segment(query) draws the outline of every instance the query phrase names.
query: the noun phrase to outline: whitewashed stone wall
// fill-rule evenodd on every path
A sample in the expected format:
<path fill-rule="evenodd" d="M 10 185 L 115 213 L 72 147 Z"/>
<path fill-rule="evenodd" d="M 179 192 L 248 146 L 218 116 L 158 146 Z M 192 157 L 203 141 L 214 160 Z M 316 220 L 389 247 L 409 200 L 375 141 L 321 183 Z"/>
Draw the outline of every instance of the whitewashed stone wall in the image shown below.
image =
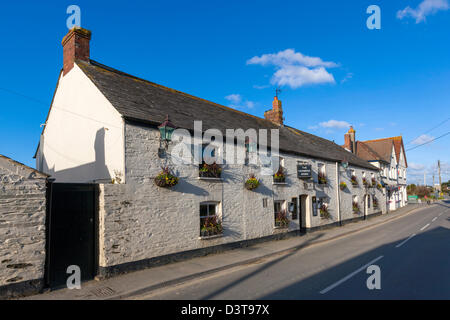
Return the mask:
<path fill-rule="evenodd" d="M 0 157 L 0 292 L 2 292 L 1 287 L 33 280 L 43 279 L 44 275 L 45 251 L 45 228 L 46 206 L 46 176 L 13 161 Z"/>
<path fill-rule="evenodd" d="M 306 226 L 312 228 L 338 222 L 337 201 L 336 163 L 285 154 L 281 154 L 287 174 L 286 185 L 274 185 L 272 177 L 258 175 L 260 169 L 242 165 L 223 165 L 222 181 L 210 181 L 198 179 L 198 165 L 187 165 L 173 167 L 176 174 L 180 179 L 178 184 L 172 189 L 159 188 L 154 184 L 153 179 L 161 170 L 163 162 L 158 156 L 159 132 L 153 128 L 127 123 L 125 131 L 125 143 L 126 183 L 120 185 L 104 184 L 100 186 L 100 267 L 107 267 L 210 246 L 257 238 L 299 229 L 298 220 L 292 221 L 288 229 L 274 229 L 273 201 L 278 200 L 290 201 L 302 195 L 308 195 Z M 200 230 L 199 214 L 200 203 L 206 201 L 220 201 L 224 232 L 222 237 L 207 240 L 199 238 Z M 297 178 L 297 161 L 307 161 L 311 164 L 314 175 L 313 179 L 317 182 L 317 168 L 319 163 L 325 164 L 328 181 L 327 186 L 320 186 L 314 183 L 312 188 L 305 189 L 303 180 Z M 311 200 L 313 196 L 326 197 L 331 217 L 327 219 L 312 215 L 312 207 Z M 261 181 L 259 188 L 250 192 L 244 188 L 244 183 L 250 172 L 254 172 Z M 351 202 L 344 195 L 341 199 L 341 215 L 349 219 L 353 218 Z M 267 207 L 263 207 L 263 198 L 267 198 Z"/>

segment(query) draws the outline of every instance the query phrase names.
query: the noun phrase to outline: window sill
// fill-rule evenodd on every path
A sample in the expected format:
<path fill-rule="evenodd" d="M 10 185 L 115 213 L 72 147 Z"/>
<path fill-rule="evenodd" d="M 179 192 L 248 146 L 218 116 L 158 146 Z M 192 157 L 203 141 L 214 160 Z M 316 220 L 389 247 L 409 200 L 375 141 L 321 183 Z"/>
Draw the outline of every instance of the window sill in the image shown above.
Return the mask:
<path fill-rule="evenodd" d="M 273 185 L 287 185 L 287 183 L 285 182 L 272 182 Z"/>
<path fill-rule="evenodd" d="M 290 227 L 288 226 L 276 226 L 272 229 L 287 229 Z"/>
<path fill-rule="evenodd" d="M 198 239 L 201 240 L 207 240 L 214 239 L 218 238 L 223 237 L 223 233 L 221 234 L 219 234 L 211 236 L 199 236 Z"/>
<path fill-rule="evenodd" d="M 206 177 L 197 177 L 198 180 L 214 181 L 223 181 L 223 179 L 222 178 Z"/>

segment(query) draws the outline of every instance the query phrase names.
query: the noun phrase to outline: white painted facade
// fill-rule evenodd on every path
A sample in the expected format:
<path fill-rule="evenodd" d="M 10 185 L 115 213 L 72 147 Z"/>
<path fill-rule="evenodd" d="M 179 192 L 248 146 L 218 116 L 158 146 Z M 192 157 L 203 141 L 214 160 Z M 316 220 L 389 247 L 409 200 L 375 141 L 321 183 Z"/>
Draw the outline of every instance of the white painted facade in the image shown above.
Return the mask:
<path fill-rule="evenodd" d="M 39 147 L 36 156 L 36 169 L 52 176 L 58 182 L 82 182 L 109 181 L 117 175 L 123 174 L 125 169 L 124 160 L 124 123 L 122 117 L 79 67 L 75 64 L 73 69 L 63 77 L 61 73 L 55 93 L 52 105 L 41 137 Z"/>
<path fill-rule="evenodd" d="M 341 163 L 280 152 L 287 174 L 286 184 L 274 184 L 272 176 L 259 176 L 261 184 L 254 192 L 244 189 L 244 183 L 250 172 L 258 173 L 260 169 L 245 165 L 224 164 L 221 180 L 215 181 L 199 179 L 198 165 L 187 165 L 175 166 L 169 160 L 172 169 L 181 180 L 172 190 L 155 186 L 153 179 L 161 170 L 163 163 L 158 156 L 160 134 L 156 128 L 142 123 L 131 123 L 125 120 L 76 64 L 74 68 L 59 80 L 54 99 L 36 156 L 37 168 L 48 174 L 58 182 L 87 183 L 100 182 L 99 215 L 99 265 L 104 268 L 181 252 L 295 231 L 300 229 L 311 230 L 386 212 L 385 196 L 380 189 L 363 187 L 362 179 L 365 174 L 368 179 L 378 175 L 378 170 L 350 166 L 345 169 Z M 200 238 L 200 204 L 207 203 L 217 203 L 216 211 L 223 224 L 223 234 L 213 239 Z M 288 209 L 290 202 L 296 201 L 298 210 L 294 216 L 290 212 L 288 228 L 275 228 L 274 205 L 275 201 L 280 201 L 283 209 Z M 313 177 L 312 181 L 303 181 L 296 176 L 298 162 L 305 162 L 312 165 Z M 317 184 L 317 175 L 320 165 L 323 169 L 328 181 L 326 185 Z M 319 202 L 327 204 L 330 218 L 321 217 L 317 206 Z M 355 187 L 349 182 L 353 172 L 360 184 Z M 352 209 L 352 201 L 357 201 L 361 211 L 355 214 Z M 339 182 L 346 182 L 347 188 L 340 190 Z M 373 207 L 373 197 L 378 199 L 378 208 Z M 120 176 L 119 184 L 112 184 L 113 178 L 116 182 Z"/>

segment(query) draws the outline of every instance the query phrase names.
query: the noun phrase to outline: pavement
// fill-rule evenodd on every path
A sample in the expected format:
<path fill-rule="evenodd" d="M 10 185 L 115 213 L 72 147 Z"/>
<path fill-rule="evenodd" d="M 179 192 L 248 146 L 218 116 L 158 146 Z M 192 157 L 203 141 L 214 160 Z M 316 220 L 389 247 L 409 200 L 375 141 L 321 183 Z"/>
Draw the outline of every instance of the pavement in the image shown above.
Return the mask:
<path fill-rule="evenodd" d="M 366 258 L 368 248 L 375 245 L 380 247 L 380 241 L 389 241 L 392 236 L 399 237 L 398 230 L 405 229 L 405 222 L 410 215 L 413 222 L 439 210 L 449 210 L 450 204 L 440 201 L 431 205 L 421 204 L 411 204 L 390 213 L 339 227 L 317 231 L 301 236 L 280 240 L 276 240 L 184 261 L 116 276 L 105 280 L 83 282 L 81 289 L 60 289 L 22 298 L 28 300 L 93 300 L 116 299 L 231 299 L 281 298 L 285 299 L 302 297 L 323 298 L 315 293 L 317 280 L 307 280 L 320 270 L 328 272 L 327 276 L 321 276 L 320 285 L 323 280 L 334 278 L 336 273 L 343 272 L 362 261 Z M 287 282 L 277 295 L 266 291 L 279 286 L 279 282 L 269 285 L 263 279 L 277 278 L 272 276 L 281 273 Z M 277 264 L 309 253 L 313 255 L 281 268 L 270 270 L 273 263 Z M 246 273 L 253 274 L 255 268 L 264 270 L 256 272 L 256 276 L 251 276 L 255 290 L 250 286 L 241 287 L 247 278 Z M 297 278 L 297 282 L 313 281 L 292 291 L 286 289 L 293 284 L 292 278 Z M 338 265 L 335 271 L 330 260 L 336 263 L 345 257 L 352 261 L 348 266 Z M 309 270 L 301 270 L 300 266 L 309 266 Z M 360 253 L 358 258 L 348 256 Z M 233 290 L 220 290 L 219 288 L 233 288 Z M 366 242 L 367 246 L 354 246 Z M 356 238 L 346 245 L 346 240 Z M 338 251 L 335 246 L 344 246 Z M 386 229 L 393 229 L 386 235 Z M 326 298 L 333 298 L 332 293 Z M 329 254 L 325 248 L 329 246 Z M 337 298 L 342 298 L 342 292 Z M 409 221 L 406 225 L 413 225 Z M 446 243 L 450 244 L 449 238 Z"/>

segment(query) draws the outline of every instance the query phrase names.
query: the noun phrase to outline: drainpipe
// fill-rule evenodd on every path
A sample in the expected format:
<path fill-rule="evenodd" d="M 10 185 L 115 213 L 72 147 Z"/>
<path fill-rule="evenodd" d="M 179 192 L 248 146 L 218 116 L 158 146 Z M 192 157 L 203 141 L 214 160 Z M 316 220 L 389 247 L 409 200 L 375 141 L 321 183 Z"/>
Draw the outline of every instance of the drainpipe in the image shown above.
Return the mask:
<path fill-rule="evenodd" d="M 341 221 L 340 204 L 340 190 L 339 183 L 340 185 L 339 178 L 339 164 L 340 163 L 336 162 L 336 187 L 337 205 L 338 221 L 338 225 L 341 226 Z"/>

